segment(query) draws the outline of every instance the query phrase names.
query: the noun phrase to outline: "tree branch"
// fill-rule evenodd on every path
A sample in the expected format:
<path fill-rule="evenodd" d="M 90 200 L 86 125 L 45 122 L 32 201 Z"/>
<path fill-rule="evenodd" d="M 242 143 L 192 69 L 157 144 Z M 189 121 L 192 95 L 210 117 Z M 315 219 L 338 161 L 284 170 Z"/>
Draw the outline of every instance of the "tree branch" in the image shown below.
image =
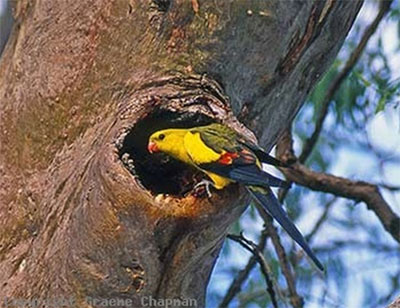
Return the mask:
<path fill-rule="evenodd" d="M 317 141 L 322 130 L 325 119 L 328 113 L 328 110 L 333 97 L 336 92 L 340 87 L 342 83 L 354 67 L 362 54 L 369 40 L 375 32 L 382 20 L 389 10 L 392 2 L 392 0 L 380 0 L 380 8 L 378 13 L 374 20 L 365 30 L 358 45 L 354 50 L 350 56 L 341 72 L 337 75 L 329 87 L 322 103 L 321 109 L 316 122 L 314 131 L 309 139 L 305 141 L 305 143 L 302 152 L 299 156 L 298 161 L 303 164 L 308 158 L 312 151 Z"/>
<path fill-rule="evenodd" d="M 293 307 L 301 308 L 304 304 L 303 298 L 298 295 L 296 288 L 295 279 L 290 267 L 289 262 L 287 256 L 276 229 L 273 225 L 273 221 L 271 216 L 266 212 L 262 206 L 255 202 L 255 205 L 260 215 L 263 219 L 265 223 L 265 227 L 269 234 L 277 254 L 281 267 L 282 271 L 287 283 L 290 297 L 290 301 Z"/>
<path fill-rule="evenodd" d="M 263 231 L 261 232 L 261 236 L 259 246 L 260 252 L 264 249 L 268 235 L 270 236 L 282 268 L 282 271 L 287 282 L 291 302 L 294 307 L 303 307 L 303 301 L 302 297 L 298 295 L 296 288 L 294 276 L 290 269 L 289 262 L 283 246 L 276 229 L 273 225 L 272 217 L 261 207 L 255 204 L 265 223 Z M 254 254 L 249 260 L 244 269 L 240 271 L 238 275 L 232 282 L 219 307 L 226 307 L 239 292 L 242 284 L 247 278 L 255 264 L 257 260 Z"/>
<path fill-rule="evenodd" d="M 392 192 L 395 192 L 400 191 L 400 186 L 397 186 L 388 184 L 381 182 L 383 183 L 377 183 L 373 184 L 379 187 L 381 187 Z"/>
<path fill-rule="evenodd" d="M 220 308 L 227 307 L 236 295 L 241 291 L 241 287 L 242 283 L 246 280 L 251 271 L 257 263 L 257 258 L 253 253 L 244 269 L 241 270 L 232 282 L 229 288 L 221 302 L 219 306 Z M 265 229 L 261 233 L 260 239 L 258 245 L 260 251 L 264 251 L 267 242 L 268 234 Z"/>
<path fill-rule="evenodd" d="M 321 215 L 311 231 L 307 236 L 305 236 L 307 242 L 309 242 L 315 235 L 319 230 L 328 217 L 330 210 L 331 209 L 333 204 L 336 202 L 337 198 L 338 197 L 334 197 L 325 204 L 323 213 Z"/>
<path fill-rule="evenodd" d="M 367 207 L 375 213 L 383 225 L 386 231 L 390 233 L 395 240 L 400 243 L 400 217 L 396 215 L 382 196 L 379 190 L 378 186 L 362 181 L 355 181 L 325 173 L 320 173 L 313 171 L 297 161 L 292 167 L 281 170 L 288 180 L 316 191 L 320 191 L 334 194 L 336 196 L 342 197 L 356 201 L 366 203 Z M 282 161 L 293 160 L 296 158 L 293 154 L 291 132 L 287 130 L 278 143 L 277 150 L 277 155 Z"/>
<path fill-rule="evenodd" d="M 271 300 L 273 307 L 278 308 L 278 305 L 275 293 L 274 286 L 272 279 L 272 273 L 266 260 L 265 259 L 260 247 L 251 241 L 245 238 L 242 234 L 236 235 L 228 234 L 228 238 L 237 242 L 244 248 L 252 253 L 256 260 L 259 264 L 267 285 L 267 291 L 270 295 Z M 220 307 L 226 307 L 221 303 Z"/>

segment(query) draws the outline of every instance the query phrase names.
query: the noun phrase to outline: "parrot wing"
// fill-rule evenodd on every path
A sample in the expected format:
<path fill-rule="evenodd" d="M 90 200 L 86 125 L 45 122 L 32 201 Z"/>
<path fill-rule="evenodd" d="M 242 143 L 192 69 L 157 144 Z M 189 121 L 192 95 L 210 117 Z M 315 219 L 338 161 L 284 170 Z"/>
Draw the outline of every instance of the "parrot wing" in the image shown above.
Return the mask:
<path fill-rule="evenodd" d="M 227 126 L 216 123 L 203 127 L 197 128 L 197 131 L 201 133 L 202 139 L 207 145 L 211 147 L 219 153 L 223 151 L 234 152 L 245 148 L 249 150 L 254 153 L 258 160 L 264 163 L 280 167 L 289 167 L 289 165 L 277 159 L 265 152 L 262 148 L 250 141 L 246 138 Z"/>
<path fill-rule="evenodd" d="M 275 196 L 269 188 L 251 187 L 246 187 L 255 200 L 257 200 L 263 207 L 285 230 L 291 237 L 292 239 L 298 243 L 321 271 L 325 271 L 324 270 L 323 266 L 317 258 L 313 253 L 311 249 L 300 232 L 287 215 L 287 214 Z"/>
<path fill-rule="evenodd" d="M 279 167 L 290 167 L 289 165 L 279 160 L 265 152 L 262 148 L 255 144 L 247 141 L 247 140 L 240 138 L 242 139 L 238 139 L 238 142 L 242 144 L 253 152 L 261 162 L 271 165 Z"/>
<path fill-rule="evenodd" d="M 216 123 L 209 125 L 192 129 L 191 130 L 192 133 L 199 133 L 202 141 L 204 142 L 204 144 L 218 153 L 229 152 L 236 152 L 241 150 L 244 147 L 236 141 L 236 132 L 230 128 L 224 125 Z"/>
<path fill-rule="evenodd" d="M 187 151 L 199 168 L 216 174 L 223 177 L 228 178 L 236 182 L 246 185 L 269 186 L 287 188 L 290 184 L 265 172 L 261 169 L 261 165 L 256 155 L 242 144 L 238 142 L 237 136 L 236 132 L 226 126 L 218 124 L 214 124 L 203 127 L 200 127 L 190 130 L 191 135 L 186 139 Z M 206 156 L 202 154 L 211 150 L 214 155 L 212 159 L 210 154 Z M 201 148 L 198 143 L 202 143 L 203 150 L 198 150 Z"/>

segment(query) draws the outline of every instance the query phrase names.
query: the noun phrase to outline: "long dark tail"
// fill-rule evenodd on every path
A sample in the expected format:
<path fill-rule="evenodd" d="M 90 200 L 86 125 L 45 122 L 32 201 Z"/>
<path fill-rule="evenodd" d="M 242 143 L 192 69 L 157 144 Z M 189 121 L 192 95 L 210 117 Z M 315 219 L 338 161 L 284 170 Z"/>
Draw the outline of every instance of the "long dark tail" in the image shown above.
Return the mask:
<path fill-rule="evenodd" d="M 324 271 L 324 267 L 313 253 L 311 249 L 308 245 L 303 236 L 294 224 L 287 215 L 287 214 L 271 190 L 271 189 L 262 187 L 254 186 L 247 186 L 248 191 L 249 191 L 256 201 L 258 201 L 270 215 L 272 215 L 285 230 L 304 250 L 307 254 L 321 271 Z"/>
<path fill-rule="evenodd" d="M 231 179 L 236 182 L 243 184 L 247 186 L 253 186 L 272 187 L 289 188 L 291 184 L 272 175 L 264 171 L 258 166 L 254 164 L 250 165 L 234 166 L 229 166 L 218 164 L 211 163 L 199 165 L 200 168 L 205 170 L 210 171 L 224 177 Z"/>
<path fill-rule="evenodd" d="M 286 163 L 279 160 L 265 152 L 262 148 L 255 144 L 250 143 L 245 141 L 246 140 L 237 140 L 245 146 L 249 148 L 257 157 L 261 162 L 271 165 L 279 167 L 283 167 L 290 168 L 290 165 Z"/>

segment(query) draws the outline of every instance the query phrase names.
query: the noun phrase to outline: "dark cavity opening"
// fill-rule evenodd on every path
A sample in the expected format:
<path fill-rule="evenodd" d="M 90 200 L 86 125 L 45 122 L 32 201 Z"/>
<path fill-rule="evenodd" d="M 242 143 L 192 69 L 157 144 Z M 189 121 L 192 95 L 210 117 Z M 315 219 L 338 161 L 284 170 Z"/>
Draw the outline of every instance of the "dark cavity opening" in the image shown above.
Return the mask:
<path fill-rule="evenodd" d="M 162 193 L 180 197 L 192 189 L 196 181 L 200 180 L 202 176 L 199 171 L 163 153 L 150 154 L 147 149 L 148 140 L 151 134 L 161 129 L 174 128 L 188 128 L 205 125 L 212 123 L 214 119 L 199 113 L 179 113 L 170 111 L 163 109 L 157 109 L 138 121 L 125 137 L 120 148 L 119 153 L 120 158 L 131 173 L 136 176 L 142 185 L 154 194 L 158 194 Z"/>

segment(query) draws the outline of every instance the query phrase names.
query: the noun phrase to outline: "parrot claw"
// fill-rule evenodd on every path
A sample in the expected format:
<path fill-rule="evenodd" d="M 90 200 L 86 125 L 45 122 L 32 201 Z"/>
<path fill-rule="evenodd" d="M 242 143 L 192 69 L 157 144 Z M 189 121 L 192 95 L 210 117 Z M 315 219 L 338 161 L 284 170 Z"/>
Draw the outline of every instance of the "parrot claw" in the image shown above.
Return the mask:
<path fill-rule="evenodd" d="M 212 194 L 210 190 L 210 186 L 214 186 L 213 182 L 203 179 L 201 182 L 197 183 L 194 187 L 195 195 L 198 196 L 202 195 L 205 191 L 206 193 L 208 198 L 212 198 Z"/>

